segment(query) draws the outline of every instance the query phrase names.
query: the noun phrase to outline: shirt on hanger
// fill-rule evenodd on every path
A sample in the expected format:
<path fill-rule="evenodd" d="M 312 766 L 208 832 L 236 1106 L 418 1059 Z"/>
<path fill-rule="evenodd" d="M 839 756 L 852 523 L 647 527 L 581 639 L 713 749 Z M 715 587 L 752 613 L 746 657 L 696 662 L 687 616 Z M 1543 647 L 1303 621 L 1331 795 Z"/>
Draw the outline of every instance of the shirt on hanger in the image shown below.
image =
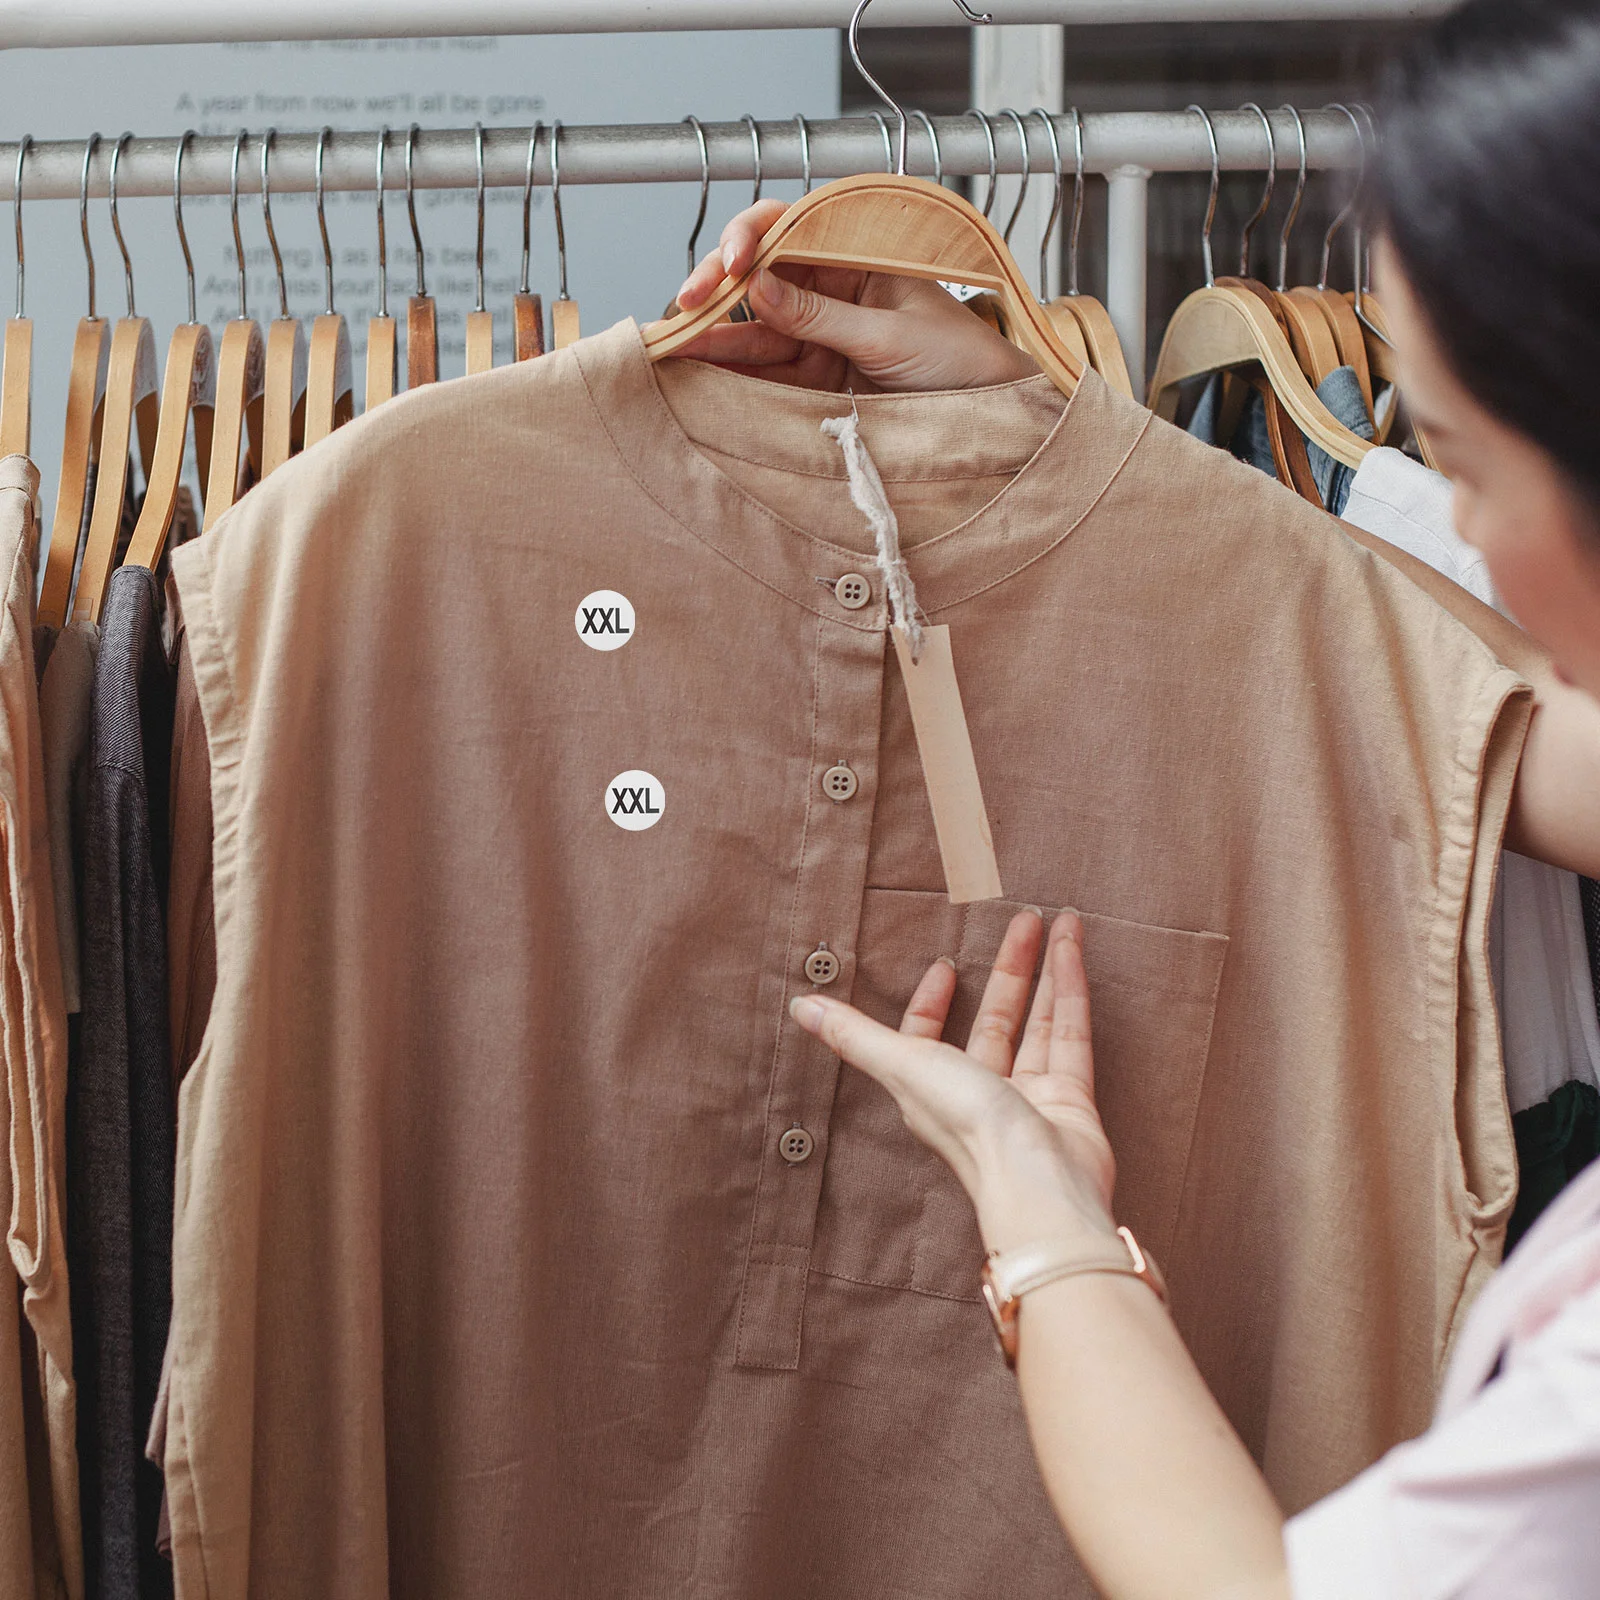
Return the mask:
<path fill-rule="evenodd" d="M 1049 1506 L 977 1290 L 982 1250 L 965 1194 L 878 1089 L 788 1022 L 786 1000 L 814 980 L 890 1020 L 934 956 L 958 960 L 960 1038 L 1006 923 L 1021 903 L 1085 912 L 1100 1097 L 1119 1163 L 1117 1211 L 1166 1267 L 1180 1324 L 1206 1375 L 1286 1504 L 1305 1505 L 1423 1426 L 1460 1309 L 1495 1262 L 1515 1180 L 1483 941 L 1492 872 L 1530 706 L 1525 683 L 1409 580 L 1261 474 L 1194 443 L 1087 374 L 1070 405 L 1043 379 L 970 394 L 861 397 L 862 432 L 889 488 L 922 607 L 948 625 L 1008 900 L 950 906 L 868 536 L 822 422 L 848 403 L 679 362 L 652 369 L 628 324 L 548 359 L 402 397 L 289 463 L 174 562 L 211 764 L 218 990 L 181 1102 L 168 1405 L 158 1416 L 180 1592 L 273 1595 L 968 1597 L 1002 1569 L 1022 1597 L 1088 1594 Z"/>
<path fill-rule="evenodd" d="M 22 455 L 0 459 L 0 570 L 6 574 L 5 609 L 0 621 L 0 834 L 4 840 L 6 884 L 0 899 L 0 1030 L 6 1063 L 8 1248 L 24 1325 L 0 1339 L 1 1383 L 10 1390 L 12 1349 L 23 1364 L 17 1407 L 0 1401 L 0 1457 L 11 1458 L 0 1470 L 0 1527 L 9 1530 L 0 1549 L 0 1585 L 19 1578 L 30 1542 L 37 1594 L 63 1593 L 73 1600 L 84 1594 L 79 1537 L 72 1338 L 63 1218 L 63 1118 L 66 1087 L 66 1022 L 54 914 L 33 630 L 36 468 Z M 17 1505 L 14 1448 L 19 1441 L 9 1430 L 20 1419 L 27 1462 L 26 1501 Z M 10 1542 L 18 1524 L 32 1529 L 21 1550 Z"/>

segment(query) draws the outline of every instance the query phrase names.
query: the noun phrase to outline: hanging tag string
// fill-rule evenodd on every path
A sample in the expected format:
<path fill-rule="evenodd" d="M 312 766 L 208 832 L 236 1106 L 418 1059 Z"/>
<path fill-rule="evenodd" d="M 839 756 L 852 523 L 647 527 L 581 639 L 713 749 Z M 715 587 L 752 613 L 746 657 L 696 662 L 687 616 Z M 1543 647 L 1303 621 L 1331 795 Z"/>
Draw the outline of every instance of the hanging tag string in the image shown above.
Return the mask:
<path fill-rule="evenodd" d="M 843 453 L 852 502 L 865 517 L 875 539 L 877 565 L 888 597 L 892 624 L 905 632 L 914 664 L 921 659 L 924 619 L 917 601 L 915 586 L 900 550 L 898 524 L 877 467 L 860 435 L 860 419 L 852 398 L 852 413 L 848 416 L 826 419 L 820 424 L 823 433 L 837 442 Z"/>

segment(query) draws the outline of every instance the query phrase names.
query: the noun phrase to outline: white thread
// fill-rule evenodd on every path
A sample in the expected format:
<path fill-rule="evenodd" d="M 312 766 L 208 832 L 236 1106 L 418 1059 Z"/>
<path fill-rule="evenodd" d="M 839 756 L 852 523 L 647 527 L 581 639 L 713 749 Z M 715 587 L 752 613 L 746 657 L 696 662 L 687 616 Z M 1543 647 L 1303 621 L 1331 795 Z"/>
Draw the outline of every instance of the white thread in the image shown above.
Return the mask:
<path fill-rule="evenodd" d="M 859 420 L 852 397 L 852 415 L 823 420 L 820 430 L 838 443 L 844 456 L 851 499 L 864 516 L 875 538 L 877 564 L 889 599 L 892 623 L 906 632 L 913 662 L 919 661 L 922 644 L 922 618 L 912 578 L 900 550 L 898 523 L 875 463 L 860 435 Z"/>

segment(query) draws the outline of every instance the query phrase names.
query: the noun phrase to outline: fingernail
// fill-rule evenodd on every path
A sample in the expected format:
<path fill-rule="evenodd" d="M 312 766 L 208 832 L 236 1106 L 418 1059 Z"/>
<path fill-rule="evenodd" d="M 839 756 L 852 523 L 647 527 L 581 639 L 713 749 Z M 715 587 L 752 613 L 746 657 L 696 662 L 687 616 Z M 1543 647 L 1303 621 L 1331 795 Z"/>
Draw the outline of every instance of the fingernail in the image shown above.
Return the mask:
<path fill-rule="evenodd" d="M 781 307 L 789 291 L 789 285 L 770 270 L 763 268 L 755 274 L 751 287 L 753 297 L 759 298 L 770 307 Z"/>
<path fill-rule="evenodd" d="M 937 960 L 936 964 L 943 964 L 949 967 L 953 971 L 958 971 L 957 964 L 951 957 L 941 955 Z"/>
<path fill-rule="evenodd" d="M 1045 920 L 1045 913 L 1042 907 L 1035 905 L 1029 905 L 1026 909 L 1036 916 L 1040 918 L 1041 921 Z"/>
<path fill-rule="evenodd" d="M 722 245 L 721 256 L 725 272 L 731 275 L 734 271 L 737 252 L 735 243 L 729 242 Z"/>
<path fill-rule="evenodd" d="M 819 1026 L 825 1011 L 824 1001 L 812 996 L 797 996 L 790 1002 L 790 1014 L 802 1027 L 813 1028 Z"/>

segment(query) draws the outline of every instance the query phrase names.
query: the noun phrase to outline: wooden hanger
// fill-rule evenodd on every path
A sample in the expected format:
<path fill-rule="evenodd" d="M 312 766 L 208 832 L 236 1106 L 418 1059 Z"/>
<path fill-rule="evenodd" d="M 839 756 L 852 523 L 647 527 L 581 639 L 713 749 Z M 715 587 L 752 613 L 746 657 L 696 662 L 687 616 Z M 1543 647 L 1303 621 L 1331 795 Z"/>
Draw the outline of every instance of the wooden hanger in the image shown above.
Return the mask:
<path fill-rule="evenodd" d="M 325 214 L 323 182 L 323 161 L 326 142 L 332 131 L 326 126 L 319 132 L 315 153 L 315 203 L 325 267 L 325 311 L 313 320 L 308 360 L 304 436 L 304 449 L 313 446 L 352 418 L 354 404 L 351 350 L 346 321 L 334 308 L 334 266 Z"/>
<path fill-rule="evenodd" d="M 204 530 L 209 530 L 220 516 L 261 473 L 263 445 L 263 406 L 265 382 L 265 345 L 260 328 L 248 315 L 246 266 L 238 210 L 238 166 L 247 133 L 241 130 L 235 139 L 230 176 L 230 206 L 235 250 L 239 315 L 225 326 L 218 349 L 216 364 L 216 393 L 210 469 L 204 480 Z"/>
<path fill-rule="evenodd" d="M 465 371 L 469 376 L 491 370 L 493 366 L 493 314 L 485 306 L 484 245 L 485 237 L 484 130 L 479 121 L 475 126 L 476 175 L 476 302 L 474 310 L 468 313 L 465 334 Z"/>
<path fill-rule="evenodd" d="M 279 300 L 279 315 L 269 323 L 266 335 L 266 359 L 263 407 L 263 440 L 261 474 L 263 478 L 278 468 L 303 446 L 305 421 L 305 398 L 308 378 L 305 336 L 299 320 L 290 315 L 283 262 L 272 218 L 270 199 L 270 157 L 276 130 L 270 127 L 262 136 L 261 183 L 263 218 L 274 260 Z"/>
<path fill-rule="evenodd" d="M 542 297 L 530 291 L 531 200 L 538 137 L 544 125 L 540 122 L 534 125 L 528 147 L 523 195 L 521 273 L 519 287 L 513 298 L 513 332 L 514 360 L 518 362 L 539 357 L 546 353 Z"/>
<path fill-rule="evenodd" d="M 409 126 L 404 150 L 407 208 L 414 241 L 416 269 L 416 292 L 408 301 L 407 387 L 412 389 L 438 380 L 438 342 L 436 305 L 426 291 L 424 252 L 415 207 L 413 176 L 413 158 L 416 135 L 421 131 L 417 123 Z"/>
<path fill-rule="evenodd" d="M 185 262 L 188 296 L 188 321 L 175 329 L 169 345 L 162 390 L 155 452 L 140 513 L 123 563 L 153 570 L 159 562 L 178 506 L 185 451 L 192 419 L 199 477 L 203 484 L 209 477 L 216 376 L 210 330 L 197 319 L 194 267 L 183 223 L 181 181 L 184 152 L 194 133 L 189 129 L 179 138 L 174 169 L 174 204 L 176 227 Z"/>
<path fill-rule="evenodd" d="M 1352 295 L 1351 308 L 1370 337 L 1367 346 L 1373 374 L 1382 381 L 1398 387 L 1400 374 L 1386 316 L 1380 304 L 1368 290 L 1359 296 Z M 1432 470 L 1441 471 L 1437 456 L 1425 431 L 1412 423 L 1411 432 L 1421 459 Z"/>
<path fill-rule="evenodd" d="M 71 609 L 72 620 L 98 623 L 116 557 L 129 479 L 130 449 L 137 433 L 147 480 L 152 476 L 160 409 L 154 339 L 149 321 L 136 314 L 132 266 L 118 218 L 116 175 L 122 149 L 133 137 L 125 133 L 115 142 L 110 159 L 108 185 L 112 224 L 124 261 L 128 315 L 118 320 L 112 332 L 101 435 L 99 468 L 88 533 Z"/>
<path fill-rule="evenodd" d="M 551 309 L 553 343 L 556 350 L 568 347 L 581 337 L 579 305 L 568 293 L 567 255 L 560 190 L 559 143 L 562 124 L 558 119 L 551 125 L 550 156 L 552 200 L 558 250 L 559 294 Z M 737 304 L 737 300 L 722 308 L 723 314 Z"/>
<path fill-rule="evenodd" d="M 388 308 L 388 281 L 384 200 L 384 160 L 389 128 L 385 126 L 380 130 L 376 160 L 376 204 L 379 304 L 377 314 L 369 319 L 366 359 L 364 409 L 369 412 L 395 395 L 398 376 L 397 325 Z"/>
<path fill-rule="evenodd" d="M 1287 287 L 1289 244 L 1302 204 L 1308 177 L 1308 150 L 1304 121 L 1295 107 L 1287 105 L 1278 108 L 1292 119 L 1298 142 L 1298 167 L 1296 187 L 1279 236 L 1275 296 L 1292 346 L 1309 381 L 1318 386 L 1343 363 L 1328 319 L 1313 289 Z M 1265 113 L 1261 113 L 1271 145 L 1271 127 Z"/>
<path fill-rule="evenodd" d="M 21 215 L 21 198 L 26 153 L 34 141 L 25 133 L 19 140 L 13 193 L 16 252 L 16 311 L 5 328 L 3 355 L 0 359 L 0 456 L 29 453 L 31 422 L 31 385 L 33 325 L 24 312 L 25 255 Z"/>

